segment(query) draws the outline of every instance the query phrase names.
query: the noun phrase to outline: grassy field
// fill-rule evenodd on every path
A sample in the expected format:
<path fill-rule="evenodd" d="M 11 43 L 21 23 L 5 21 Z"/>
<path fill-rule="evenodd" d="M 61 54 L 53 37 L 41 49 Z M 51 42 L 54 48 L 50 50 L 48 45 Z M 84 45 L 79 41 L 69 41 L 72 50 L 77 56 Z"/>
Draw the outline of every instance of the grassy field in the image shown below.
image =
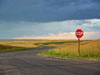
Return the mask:
<path fill-rule="evenodd" d="M 0 41 L 0 52 L 6 52 L 11 51 L 24 50 L 37 48 L 41 47 L 34 44 L 37 42 L 33 41 Z"/>
<path fill-rule="evenodd" d="M 81 59 L 94 60 L 100 60 L 100 40 L 92 40 L 90 41 L 86 40 L 82 40 L 81 43 L 81 47 L 80 52 L 81 50 L 80 55 L 80 57 L 78 57 L 78 52 L 77 45 L 78 47 L 77 41 L 73 40 L 74 41 L 70 40 L 66 40 L 68 41 L 56 42 L 52 42 L 46 43 L 43 45 L 54 46 L 58 46 L 58 48 L 52 50 L 44 51 L 37 54 L 39 55 L 51 57 L 67 58 L 69 58 Z"/>
<path fill-rule="evenodd" d="M 24 50 L 28 50 L 36 48 L 40 48 L 42 44 L 43 45 L 45 43 L 54 42 L 58 40 L 53 41 L 55 40 L 38 40 L 34 41 L 36 40 L 31 41 L 33 40 L 27 41 L 11 41 L 5 40 L 1 40 L 0 43 L 0 52 L 6 52 L 11 51 Z M 40 45 L 35 45 L 38 43 Z"/>
<path fill-rule="evenodd" d="M 16 51 L 17 50 L 25 50 L 29 49 L 28 50 L 36 48 L 40 48 L 42 46 L 51 46 L 58 47 L 52 50 L 45 51 L 38 53 L 38 55 L 51 57 L 64 58 L 70 58 L 81 59 L 96 60 L 100 60 L 100 40 L 81 40 L 81 48 L 80 57 L 77 56 L 78 54 L 77 44 L 78 46 L 77 41 L 78 40 L 39 40 L 33 41 L 35 40 L 31 41 L 33 40 L 29 41 L 0 41 L 0 52 Z"/>

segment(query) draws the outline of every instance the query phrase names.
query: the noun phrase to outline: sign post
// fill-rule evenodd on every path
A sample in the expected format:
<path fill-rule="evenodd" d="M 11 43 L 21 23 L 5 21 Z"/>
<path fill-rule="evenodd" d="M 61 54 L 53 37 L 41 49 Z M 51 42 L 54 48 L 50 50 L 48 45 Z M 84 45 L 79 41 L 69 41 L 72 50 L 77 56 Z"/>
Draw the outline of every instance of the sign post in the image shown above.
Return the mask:
<path fill-rule="evenodd" d="M 78 38 L 78 56 L 80 56 L 80 38 Z"/>
<path fill-rule="evenodd" d="M 80 37 L 81 39 L 83 35 L 83 31 L 81 29 L 77 29 L 76 32 L 76 36 L 78 39 L 78 56 L 80 56 Z"/>

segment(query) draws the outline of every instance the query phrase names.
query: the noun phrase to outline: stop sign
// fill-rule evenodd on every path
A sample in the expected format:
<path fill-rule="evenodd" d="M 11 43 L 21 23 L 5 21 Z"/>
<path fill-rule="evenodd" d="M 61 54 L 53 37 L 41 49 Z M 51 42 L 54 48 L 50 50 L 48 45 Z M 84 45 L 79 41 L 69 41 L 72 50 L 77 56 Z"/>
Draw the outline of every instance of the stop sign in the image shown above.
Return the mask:
<path fill-rule="evenodd" d="M 81 38 L 83 35 L 83 31 L 81 29 L 77 29 L 76 32 L 76 36 L 77 38 Z"/>

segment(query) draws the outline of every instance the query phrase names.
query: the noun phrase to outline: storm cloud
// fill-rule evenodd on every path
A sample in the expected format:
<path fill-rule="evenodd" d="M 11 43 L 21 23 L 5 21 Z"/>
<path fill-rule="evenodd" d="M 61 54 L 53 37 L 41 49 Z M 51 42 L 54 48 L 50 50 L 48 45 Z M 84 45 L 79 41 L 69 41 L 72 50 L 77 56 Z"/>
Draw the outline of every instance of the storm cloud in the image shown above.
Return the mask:
<path fill-rule="evenodd" d="M 100 0 L 0 0 L 0 39 L 12 39 L 12 38 L 28 36 L 32 37 L 43 36 L 49 36 L 47 35 L 52 34 L 56 35 L 60 33 L 65 33 L 76 32 L 74 31 L 78 28 L 82 28 L 84 31 L 85 32 L 100 32 Z M 95 36 L 98 37 L 99 39 L 99 36 Z"/>
<path fill-rule="evenodd" d="M 91 19 L 96 18 L 100 19 L 100 0 L 0 0 L 0 20 L 7 21 L 23 21 L 40 22 L 45 22 L 60 21 L 69 20 L 86 19 Z"/>

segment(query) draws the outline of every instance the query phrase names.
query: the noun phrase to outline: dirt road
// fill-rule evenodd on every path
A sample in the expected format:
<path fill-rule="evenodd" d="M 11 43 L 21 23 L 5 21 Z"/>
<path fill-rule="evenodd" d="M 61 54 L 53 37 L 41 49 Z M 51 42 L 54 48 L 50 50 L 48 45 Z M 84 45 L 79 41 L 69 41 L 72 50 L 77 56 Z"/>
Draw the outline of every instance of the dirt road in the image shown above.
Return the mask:
<path fill-rule="evenodd" d="M 61 59 L 57 59 L 42 57 L 36 55 L 37 52 L 44 50 L 50 49 L 50 47 L 45 47 L 45 46 L 43 47 L 38 49 L 32 50 L 18 51 L 12 52 L 0 53 L 0 75 L 100 75 L 100 62 L 86 61 L 81 60 L 77 60 L 67 59 L 68 60 Z"/>

